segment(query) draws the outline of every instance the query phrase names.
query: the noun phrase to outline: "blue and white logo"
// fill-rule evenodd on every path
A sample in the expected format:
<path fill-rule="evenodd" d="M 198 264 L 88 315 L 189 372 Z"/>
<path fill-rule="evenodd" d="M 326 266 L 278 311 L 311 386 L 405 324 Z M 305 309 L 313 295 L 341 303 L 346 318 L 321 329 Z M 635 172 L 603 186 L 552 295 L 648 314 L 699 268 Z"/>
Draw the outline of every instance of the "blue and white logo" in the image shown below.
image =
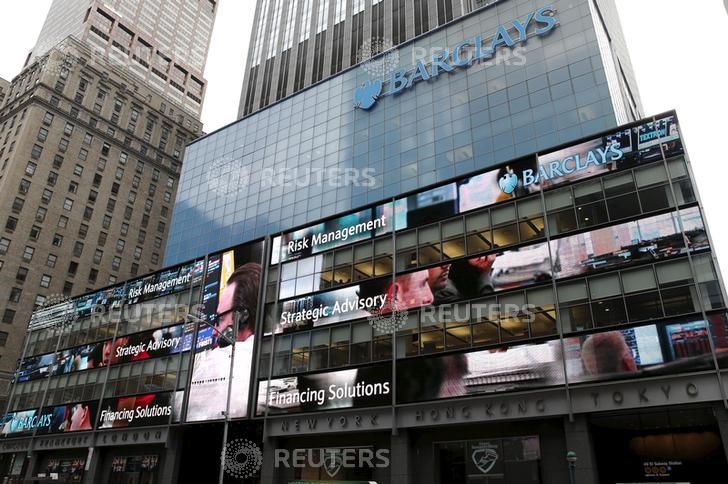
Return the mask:
<path fill-rule="evenodd" d="M 502 191 L 507 194 L 512 194 L 518 186 L 519 180 L 518 176 L 514 173 L 505 173 L 499 180 L 499 185 Z"/>
<path fill-rule="evenodd" d="M 518 45 L 525 44 L 531 36 L 545 36 L 554 29 L 558 24 L 553 7 L 547 6 L 530 12 L 525 16 L 500 25 L 492 36 L 486 37 L 480 34 L 460 42 L 450 49 L 438 51 L 429 59 L 418 59 L 410 70 L 403 68 L 393 70 L 385 80 L 365 81 L 355 92 L 354 104 L 356 108 L 370 109 L 380 97 L 400 94 L 420 82 L 437 80 L 440 75 L 462 69 L 466 69 L 472 65 L 494 59 L 499 49 L 513 49 Z M 382 89 L 386 81 L 387 86 L 386 90 Z"/>
<path fill-rule="evenodd" d="M 361 86 L 356 89 L 355 96 L 355 107 L 367 110 L 371 108 L 376 102 L 382 91 L 383 85 L 382 80 L 378 79 L 373 81 L 367 80 L 363 82 Z"/>

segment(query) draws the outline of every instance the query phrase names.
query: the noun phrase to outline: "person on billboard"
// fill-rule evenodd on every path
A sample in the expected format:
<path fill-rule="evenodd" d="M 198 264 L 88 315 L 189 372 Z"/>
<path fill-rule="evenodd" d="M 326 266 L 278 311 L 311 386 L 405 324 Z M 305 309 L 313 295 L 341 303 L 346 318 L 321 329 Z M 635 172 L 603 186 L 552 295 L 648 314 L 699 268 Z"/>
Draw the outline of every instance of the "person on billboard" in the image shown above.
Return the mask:
<path fill-rule="evenodd" d="M 91 410 L 88 404 L 78 404 L 67 406 L 66 410 L 68 413 L 68 420 L 63 430 L 66 432 L 86 430 L 93 430 L 93 425 L 91 419 Z"/>
<path fill-rule="evenodd" d="M 587 374 L 594 376 L 598 376 L 637 372 L 638 368 L 631 351 L 625 340 L 623 334 L 619 331 L 611 331 L 591 335 L 583 342 L 581 354 L 582 363 Z"/>
<path fill-rule="evenodd" d="M 213 410 L 219 407 L 219 402 L 227 402 L 228 385 L 218 383 L 228 381 L 230 374 L 230 358 L 233 348 L 231 341 L 235 342 L 233 377 L 235 384 L 230 396 L 230 412 L 232 416 L 241 417 L 246 416 L 252 359 L 254 352 L 254 324 L 256 320 L 257 305 L 262 269 L 259 263 L 246 263 L 236 269 L 230 276 L 219 298 L 214 332 L 216 339 L 213 349 L 196 354 L 192 378 L 192 385 L 204 385 L 205 391 L 190 391 L 187 413 L 187 420 L 217 419 L 224 417 Z M 236 335 L 234 318 L 238 318 L 238 329 Z M 216 401 L 215 405 L 207 405 L 211 401 Z"/>
<path fill-rule="evenodd" d="M 470 297 L 494 293 L 494 286 L 492 280 L 492 269 L 496 259 L 496 254 L 490 254 L 485 256 L 477 257 L 454 263 L 437 266 L 428 269 L 428 283 L 433 294 L 435 304 L 450 302 Z"/>
<path fill-rule="evenodd" d="M 373 312 L 386 313 L 429 305 L 433 303 L 434 297 L 428 281 L 428 270 L 423 270 L 402 275 L 396 277 L 394 282 L 389 278 L 374 279 L 360 284 L 358 294 L 360 299 L 372 298 L 383 295 L 387 296 L 382 308 L 375 308 Z"/>

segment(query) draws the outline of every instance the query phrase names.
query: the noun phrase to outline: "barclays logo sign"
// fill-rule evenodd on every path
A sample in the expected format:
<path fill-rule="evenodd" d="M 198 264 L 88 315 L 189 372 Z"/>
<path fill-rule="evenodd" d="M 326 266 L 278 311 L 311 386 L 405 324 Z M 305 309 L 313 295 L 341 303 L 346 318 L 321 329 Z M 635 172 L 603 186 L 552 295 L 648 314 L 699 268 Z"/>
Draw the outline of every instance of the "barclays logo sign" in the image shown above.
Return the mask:
<path fill-rule="evenodd" d="M 391 73 L 387 80 L 377 79 L 372 81 L 367 80 L 354 91 L 354 108 L 367 110 L 373 107 L 381 97 L 399 94 L 411 88 L 418 82 L 423 81 L 436 80 L 441 73 L 467 68 L 473 64 L 494 58 L 498 50 L 504 48 L 512 49 L 518 45 L 526 43 L 530 36 L 545 36 L 559 24 L 555 16 L 555 10 L 549 5 L 529 13 L 524 19 L 515 19 L 508 23 L 499 26 L 489 44 L 485 44 L 481 35 L 462 41 L 449 50 L 444 50 L 433 55 L 431 63 L 426 65 L 421 58 L 417 60 L 414 67 L 408 71 L 402 68 Z M 386 81 L 387 88 L 383 89 Z"/>

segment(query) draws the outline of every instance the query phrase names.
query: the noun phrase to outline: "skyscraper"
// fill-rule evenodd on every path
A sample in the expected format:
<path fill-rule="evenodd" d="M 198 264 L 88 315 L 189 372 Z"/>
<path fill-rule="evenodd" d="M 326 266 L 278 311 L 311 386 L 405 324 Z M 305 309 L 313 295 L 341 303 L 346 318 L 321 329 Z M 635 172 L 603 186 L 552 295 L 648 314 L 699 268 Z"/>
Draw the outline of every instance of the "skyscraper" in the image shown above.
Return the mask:
<path fill-rule="evenodd" d="M 38 39 L 21 72 L 2 90 L 5 100 L 0 105 L 0 228 L 0 375 L 0 406 L 23 342 L 24 328 L 34 307 L 44 306 L 56 299 L 97 288 L 161 267 L 185 145 L 202 133 L 200 113 L 204 90 L 203 72 L 216 8 L 215 1 L 54 0 Z"/>
<path fill-rule="evenodd" d="M 246 116 L 257 110 L 360 63 L 441 28 L 446 24 L 483 7 L 505 2 L 501 0 L 349 0 L 258 0 L 248 54 L 246 73 L 240 100 L 239 117 Z M 598 7 L 597 19 L 603 26 L 605 32 L 603 58 L 604 66 L 615 85 L 614 89 L 635 112 L 631 119 L 638 117 L 640 101 L 636 89 L 631 65 L 613 0 L 595 0 Z M 509 1 L 504 9 L 520 13 Z"/>
<path fill-rule="evenodd" d="M 36 44 L 28 58 L 28 62 L 42 55 L 70 34 L 112 63 L 120 65 L 167 97 L 199 117 L 206 83 L 203 74 L 217 7 L 216 0 L 175 1 L 83 0 L 54 0 Z"/>

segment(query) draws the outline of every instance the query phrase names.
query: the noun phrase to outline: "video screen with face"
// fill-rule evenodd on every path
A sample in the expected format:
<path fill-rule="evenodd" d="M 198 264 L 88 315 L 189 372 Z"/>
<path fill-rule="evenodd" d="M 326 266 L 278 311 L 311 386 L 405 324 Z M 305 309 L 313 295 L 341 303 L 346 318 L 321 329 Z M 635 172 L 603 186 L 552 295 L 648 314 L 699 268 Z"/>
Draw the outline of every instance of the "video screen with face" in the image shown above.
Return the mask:
<path fill-rule="evenodd" d="M 682 320 L 600 332 L 584 336 L 565 338 L 566 365 L 568 379 L 570 383 L 619 378 L 631 378 L 694 371 L 712 368 L 713 364 L 709 335 L 710 327 L 715 321 L 709 322 L 702 320 Z"/>
<path fill-rule="evenodd" d="M 208 257 L 202 296 L 202 312 L 198 328 L 191 382 L 188 392 L 186 421 L 198 421 L 222 419 L 225 411 L 232 417 L 247 417 L 250 380 L 254 352 L 255 326 L 262 275 L 262 265 L 265 244 L 261 241 L 242 245 Z M 229 388 L 232 359 L 233 386 Z M 230 390 L 230 409 L 226 407 Z"/>
<path fill-rule="evenodd" d="M 683 210 L 680 214 L 670 213 L 649 217 L 521 248 L 462 259 L 397 276 L 366 280 L 360 284 L 283 301 L 276 305 L 269 305 L 266 317 L 266 334 L 289 332 L 323 326 L 340 322 L 382 315 L 429 305 L 447 303 L 541 283 L 554 279 L 560 279 L 669 258 L 709 249 L 708 239 L 699 209 L 695 207 Z M 686 238 L 682 236 L 681 227 L 685 230 Z M 552 254 L 556 257 L 552 264 Z"/>

